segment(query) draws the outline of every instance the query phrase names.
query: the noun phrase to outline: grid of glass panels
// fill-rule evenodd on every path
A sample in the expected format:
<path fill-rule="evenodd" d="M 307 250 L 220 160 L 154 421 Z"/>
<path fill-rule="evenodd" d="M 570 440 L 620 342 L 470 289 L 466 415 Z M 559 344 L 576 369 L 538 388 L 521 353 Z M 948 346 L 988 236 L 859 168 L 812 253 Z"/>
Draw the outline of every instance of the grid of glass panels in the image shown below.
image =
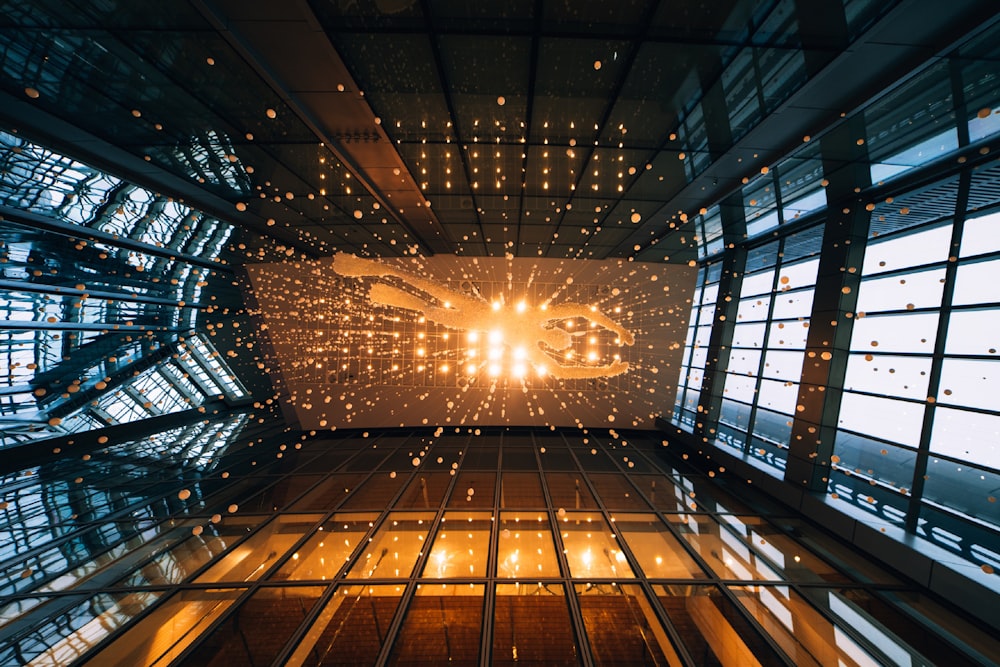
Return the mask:
<path fill-rule="evenodd" d="M 709 341 L 715 315 L 722 265 L 719 261 L 699 268 L 696 280 L 696 285 L 692 298 L 692 307 L 682 360 L 672 422 L 691 432 L 698 420 L 700 395 L 705 367 L 708 357 Z"/>
<path fill-rule="evenodd" d="M 800 519 L 788 517 L 720 471 L 706 474 L 675 458 L 649 432 L 484 430 L 354 432 L 312 437 L 285 432 L 268 413 L 210 420 L 141 440 L 111 441 L 80 453 L 54 453 L 47 463 L 5 477 L 2 510 L 9 538 L 0 554 L 7 577 L 0 645 L 0 660 L 100 664 L 212 664 L 223 658 L 239 664 L 407 664 L 415 662 L 574 664 L 877 664 L 902 658 L 916 664 L 967 664 L 984 655 L 1000 655 L 1000 645 L 963 621 L 952 622 L 947 640 L 904 614 L 894 598 L 915 595 L 900 581 Z M 916 595 L 910 608 L 931 625 L 951 611 Z"/>
<path fill-rule="evenodd" d="M 836 320 L 854 330 L 847 350 L 832 350 L 833 367 L 844 364 L 843 396 L 835 398 L 836 412 L 809 416 L 809 425 L 825 419 L 837 430 L 828 495 L 853 516 L 873 516 L 911 531 L 961 556 L 988 578 L 1000 567 L 1000 512 L 995 501 L 1000 460 L 992 443 L 1000 440 L 999 406 L 994 400 L 998 296 L 992 286 L 996 284 L 997 188 L 1000 172 L 989 156 L 998 128 L 996 77 L 983 61 L 997 58 L 999 28 L 993 27 L 918 73 L 903 86 L 846 116 L 858 130 L 856 158 L 867 162 L 872 185 L 862 177 L 850 196 L 833 204 L 839 211 L 870 216 L 864 265 L 840 268 L 861 275 L 856 312 L 841 312 Z M 743 193 L 750 256 L 732 341 L 730 354 L 718 431 L 703 430 L 714 443 L 735 447 L 780 475 L 783 468 L 783 450 L 794 422 L 796 386 L 764 376 L 770 355 L 800 369 L 805 337 L 790 336 L 796 322 L 770 311 L 778 306 L 800 307 L 801 325 L 809 326 L 815 267 L 803 262 L 813 277 L 803 288 L 799 304 L 769 301 L 766 283 L 781 275 L 756 259 L 755 252 L 789 261 L 779 225 L 824 227 L 826 188 L 834 179 L 858 181 L 854 167 L 839 158 L 847 146 L 835 146 L 826 160 L 822 137 L 805 137 L 801 146 L 771 169 L 745 181 Z M 841 290 L 839 275 L 822 276 L 823 287 Z M 833 370 L 831 380 L 839 386 L 841 370 Z M 956 169 L 975 157 L 980 164 Z M 683 424 L 675 422 L 694 432 L 695 419 Z M 863 241 L 843 238 L 836 243 Z"/>
<path fill-rule="evenodd" d="M 717 441 L 743 451 L 749 441 L 751 453 L 779 469 L 783 467 L 796 409 L 797 397 L 819 261 L 822 226 L 816 226 L 749 250 L 746 270 L 742 280 L 739 302 L 719 421 Z"/>
<path fill-rule="evenodd" d="M 1000 406 L 993 391 L 998 361 L 994 334 L 999 324 L 1000 247 L 996 233 L 1000 212 L 974 205 L 985 193 L 992 168 L 982 168 L 970 178 L 970 210 L 946 218 L 909 226 L 875 211 L 872 227 L 884 228 L 895 221 L 895 231 L 871 238 L 866 251 L 836 440 L 834 487 L 840 498 L 877 511 L 882 518 L 904 525 L 908 513 L 919 516 L 915 531 L 989 569 L 1000 565 L 1000 550 L 995 543 L 1000 516 L 994 501 L 1000 470 Z M 958 203 L 956 187 L 945 202 Z M 859 488 L 864 481 L 882 493 Z M 910 506 L 919 500 L 919 510 Z"/>
<path fill-rule="evenodd" d="M 201 303 L 203 287 L 229 270 L 210 268 L 223 256 L 234 227 L 32 142 L 14 133 L 0 131 L 0 204 L 49 219 L 56 227 L 47 231 L 6 218 L 0 224 L 0 357 L 6 370 L 0 380 L 0 443 L 8 445 L 60 432 L 84 430 L 199 406 L 209 397 L 244 398 L 247 392 L 205 338 L 188 336 L 192 352 L 175 361 L 163 360 L 155 370 L 145 361 L 160 350 L 176 345 L 197 323 L 198 314 L 214 310 L 210 298 Z M 69 232 L 76 226 L 94 231 L 79 239 Z"/>

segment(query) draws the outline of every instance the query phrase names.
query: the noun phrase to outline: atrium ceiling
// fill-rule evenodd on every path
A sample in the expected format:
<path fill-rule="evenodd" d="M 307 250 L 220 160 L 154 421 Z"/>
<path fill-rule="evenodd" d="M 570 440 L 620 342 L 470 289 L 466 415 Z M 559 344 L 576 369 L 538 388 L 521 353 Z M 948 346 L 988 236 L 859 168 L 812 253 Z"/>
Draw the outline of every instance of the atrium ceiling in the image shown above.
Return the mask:
<path fill-rule="evenodd" d="M 292 1 L 194 0 L 168 3 L 7 2 L 0 13 L 4 74 L 0 114 L 8 123 L 222 219 L 273 237 L 290 252 L 315 257 L 346 251 L 379 256 L 444 253 L 687 262 L 696 258 L 697 245 L 720 236 L 743 238 L 739 223 L 704 220 L 716 206 L 789 153 L 830 131 L 849 112 L 993 17 L 987 2 L 858 2 L 775 0 L 583 3 L 536 0 L 513 3 L 468 3 L 392 0 L 362 3 L 339 0 Z"/>

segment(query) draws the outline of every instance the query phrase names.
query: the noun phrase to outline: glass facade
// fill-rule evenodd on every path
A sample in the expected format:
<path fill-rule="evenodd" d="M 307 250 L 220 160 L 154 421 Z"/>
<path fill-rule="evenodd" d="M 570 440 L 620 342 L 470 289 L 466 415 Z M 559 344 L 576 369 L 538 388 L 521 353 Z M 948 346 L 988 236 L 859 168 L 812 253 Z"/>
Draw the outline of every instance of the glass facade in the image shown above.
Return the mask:
<path fill-rule="evenodd" d="M 277 425 L 273 413 L 236 413 L 185 424 L 147 438 L 71 444 L 39 465 L 9 471 L 3 481 L 4 583 L 0 659 L 6 664 L 261 664 L 311 665 L 444 663 L 537 664 L 970 664 L 1000 647 L 968 624 L 954 623 L 946 634 L 933 626 L 944 610 L 896 577 L 792 514 L 784 513 L 722 472 L 695 469 L 648 432 L 485 430 L 466 429 L 298 434 Z"/>
<path fill-rule="evenodd" d="M 849 115 L 825 136 L 809 138 L 796 151 L 742 186 L 744 210 L 723 236 L 733 242 L 704 259 L 698 285 L 709 285 L 742 252 L 747 259 L 734 274 L 736 288 L 726 293 L 705 287 L 692 307 L 689 364 L 682 374 L 673 424 L 787 481 L 799 472 L 788 471 L 789 448 L 829 471 L 811 484 L 855 518 L 867 516 L 928 540 L 979 568 L 978 579 L 995 590 L 992 574 L 1000 564 L 1000 514 L 994 496 L 1000 462 L 994 444 L 1000 437 L 1000 405 L 995 402 L 998 257 L 997 232 L 1000 175 L 986 143 L 996 137 L 995 115 L 986 100 L 996 97 L 996 81 L 968 62 L 968 54 L 992 48 L 980 36 L 956 48 L 902 86 Z M 854 166 L 834 158 L 854 137 Z M 705 364 L 727 351 L 727 364 Z M 840 257 L 839 265 L 823 264 L 823 255 Z M 723 317 L 731 302 L 736 304 L 734 318 Z M 725 377 L 703 384 L 703 375 Z"/>
<path fill-rule="evenodd" d="M 199 316 L 214 310 L 214 298 L 202 294 L 204 288 L 232 272 L 224 266 L 233 226 L 8 132 L 0 131 L 0 207 L 5 212 L 0 238 L 0 356 L 7 371 L 0 379 L 0 445 L 7 446 L 64 432 L 84 431 L 198 407 L 215 398 L 236 401 L 249 397 L 246 389 L 225 363 L 205 333 L 197 333 Z"/>

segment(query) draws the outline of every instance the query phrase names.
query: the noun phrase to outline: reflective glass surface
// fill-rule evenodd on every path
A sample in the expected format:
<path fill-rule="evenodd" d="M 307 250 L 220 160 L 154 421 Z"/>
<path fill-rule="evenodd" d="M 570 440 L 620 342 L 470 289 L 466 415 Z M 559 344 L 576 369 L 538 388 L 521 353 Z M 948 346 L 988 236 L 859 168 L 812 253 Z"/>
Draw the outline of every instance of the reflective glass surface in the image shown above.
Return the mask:
<path fill-rule="evenodd" d="M 428 432 L 301 434 L 294 440 L 266 411 L 203 421 L 146 438 L 95 443 L 88 458 L 54 452 L 43 466 L 13 473 L 4 479 L 6 530 L 24 548 L 7 551 L 3 561 L 8 577 L 0 635 L 0 656 L 12 664 L 22 657 L 41 663 L 217 663 L 221 655 L 247 663 L 273 660 L 292 665 L 408 663 L 432 661 L 557 664 L 579 664 L 585 657 L 597 664 L 731 664 L 887 660 L 899 655 L 939 657 L 945 649 L 974 656 L 991 653 L 998 645 L 951 617 L 945 637 L 934 634 L 942 611 L 912 597 L 906 584 L 801 519 L 780 517 L 765 499 L 724 473 L 700 473 L 649 432 L 534 433 L 533 458 L 561 451 L 591 457 L 591 470 L 563 470 L 531 479 L 531 495 L 544 499 L 538 509 L 510 509 L 499 491 L 480 509 L 451 509 L 449 497 L 474 495 L 464 486 L 496 471 L 462 468 L 465 461 L 484 468 L 525 454 L 522 442 L 499 430 L 437 435 L 424 455 L 449 470 L 453 453 L 482 443 L 481 456 L 461 460 L 443 485 L 419 483 L 437 473 L 404 466 Z M 381 494 L 383 475 L 409 496 L 419 509 L 338 510 L 368 483 Z M 565 509 L 551 501 L 561 493 L 574 504 L 577 488 L 597 509 Z M 627 493 L 648 508 L 640 512 L 611 510 Z M 375 476 L 349 481 L 370 465 Z M 208 450 L 194 434 L 212 434 Z M 766 507 L 773 520 L 755 513 L 754 507 Z M 174 476 L 144 474 L 169 468 Z M 127 458 L 126 452 L 158 455 Z"/>

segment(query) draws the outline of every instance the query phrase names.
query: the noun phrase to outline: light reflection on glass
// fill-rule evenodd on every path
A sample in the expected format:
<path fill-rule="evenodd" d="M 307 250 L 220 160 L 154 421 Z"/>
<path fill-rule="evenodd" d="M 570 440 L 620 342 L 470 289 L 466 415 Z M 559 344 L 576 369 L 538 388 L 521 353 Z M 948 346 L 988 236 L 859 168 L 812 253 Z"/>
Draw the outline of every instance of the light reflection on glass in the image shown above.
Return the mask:
<path fill-rule="evenodd" d="M 723 527 L 712 516 L 689 514 L 687 515 L 668 515 L 668 520 L 708 564 L 715 574 L 722 579 L 757 580 L 778 580 L 782 577 L 771 567 L 741 539 Z"/>
<path fill-rule="evenodd" d="M 615 537 L 600 514 L 579 512 L 567 512 L 558 525 L 572 578 L 632 578 L 634 575 Z"/>
<path fill-rule="evenodd" d="M 293 653 L 286 663 L 286 667 L 313 667 L 329 664 L 342 656 L 347 656 L 355 664 L 374 664 L 383 643 L 388 639 L 387 634 L 403 591 L 403 585 L 352 585 L 339 587 L 301 640 Z"/>
<path fill-rule="evenodd" d="M 365 578 L 405 578 L 409 576 L 423 548 L 434 514 L 425 512 L 413 513 L 393 512 L 386 518 L 370 540 L 365 549 L 346 575 L 348 579 Z"/>
<path fill-rule="evenodd" d="M 312 537 L 292 554 L 271 578 L 282 580 L 325 580 L 332 579 L 351 557 L 377 518 L 377 513 L 336 514 L 323 524 Z"/>
<path fill-rule="evenodd" d="M 707 576 L 656 516 L 649 514 L 615 514 L 615 526 L 618 533 L 625 541 L 647 578 L 668 579 L 701 579 Z"/>
<path fill-rule="evenodd" d="M 559 577 L 559 568 L 547 514 L 542 512 L 511 512 L 501 512 L 500 519 L 497 558 L 497 576 L 507 578 Z"/>
<path fill-rule="evenodd" d="M 486 512 L 472 512 L 450 511 L 445 514 L 439 526 L 422 576 L 433 578 L 484 577 L 487 560 L 492 522 L 490 514 Z"/>
<path fill-rule="evenodd" d="M 226 581 L 252 581 L 259 578 L 294 544 L 312 528 L 322 515 L 287 515 L 280 515 L 260 528 L 248 538 L 234 547 L 221 559 L 205 572 L 194 580 L 199 583 Z"/>
<path fill-rule="evenodd" d="M 579 584 L 575 587 L 592 654 L 596 665 L 644 665 L 648 664 L 678 666 L 683 664 L 642 589 L 636 585 L 604 584 Z"/>
<path fill-rule="evenodd" d="M 730 586 L 739 601 L 771 636 L 796 665 L 820 667 L 833 664 L 855 666 L 875 667 L 883 663 L 862 647 L 841 627 L 830 622 L 793 590 L 786 586 Z M 876 629 L 857 615 L 851 625 L 872 639 L 888 639 L 884 633 L 874 634 Z M 890 651 L 894 664 L 913 664 L 909 655 L 904 651 L 899 655 L 900 646 L 896 645 L 896 651 Z M 880 646 L 891 647 L 892 641 L 877 642 Z"/>

